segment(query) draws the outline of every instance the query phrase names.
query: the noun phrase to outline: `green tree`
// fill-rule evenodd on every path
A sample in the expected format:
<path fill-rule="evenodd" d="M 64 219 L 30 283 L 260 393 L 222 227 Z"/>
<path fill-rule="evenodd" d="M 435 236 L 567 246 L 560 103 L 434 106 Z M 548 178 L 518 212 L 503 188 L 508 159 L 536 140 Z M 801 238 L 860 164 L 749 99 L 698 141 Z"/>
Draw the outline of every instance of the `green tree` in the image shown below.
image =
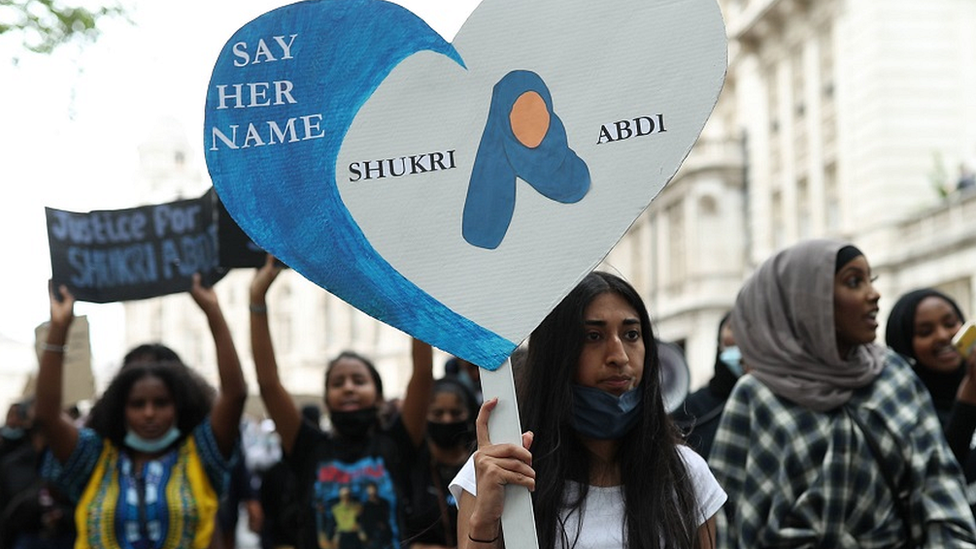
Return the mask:
<path fill-rule="evenodd" d="M 20 34 L 23 47 L 31 52 L 42 53 L 49 53 L 58 47 L 74 39 L 92 41 L 96 39 L 100 32 L 98 25 L 102 18 L 125 15 L 121 6 L 104 6 L 92 9 L 56 0 L 0 0 L 0 35 L 11 33 Z"/>

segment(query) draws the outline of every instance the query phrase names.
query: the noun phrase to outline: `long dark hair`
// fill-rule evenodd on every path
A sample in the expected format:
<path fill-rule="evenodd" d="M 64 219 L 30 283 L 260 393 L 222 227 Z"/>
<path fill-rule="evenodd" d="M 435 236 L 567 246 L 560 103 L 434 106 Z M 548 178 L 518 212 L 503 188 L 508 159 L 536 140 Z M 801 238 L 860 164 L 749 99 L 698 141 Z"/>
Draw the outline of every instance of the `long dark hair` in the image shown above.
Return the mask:
<path fill-rule="evenodd" d="M 636 425 L 620 442 L 618 459 L 623 486 L 627 546 L 632 549 L 693 548 L 698 546 L 698 526 L 706 517 L 701 517 L 690 476 L 678 451 L 679 434 L 665 410 L 660 385 L 656 345 L 648 312 L 634 288 L 621 278 L 605 272 L 592 272 L 583 279 L 531 334 L 519 397 L 523 428 L 535 432 L 532 450 L 537 479 L 533 495 L 535 516 L 541 549 L 554 549 L 560 536 L 564 547 L 574 547 L 579 532 L 566 532 L 560 517 L 568 502 L 569 512 L 582 513 L 582 505 L 588 490 L 590 457 L 572 426 L 573 395 L 571 388 L 585 336 L 584 314 L 587 307 L 599 294 L 614 293 L 624 299 L 639 314 L 645 351 L 643 376 L 639 386 L 642 392 L 641 416 Z M 580 484 L 580 492 L 565 500 L 567 478 Z"/>
<path fill-rule="evenodd" d="M 86 424 L 102 436 L 121 448 L 126 434 L 125 409 L 130 391 L 136 382 L 147 377 L 156 377 L 164 382 L 171 394 L 175 405 L 177 427 L 182 433 L 181 439 L 191 433 L 210 413 L 215 395 L 215 391 L 205 380 L 180 362 L 150 362 L 134 361 L 123 366 L 91 410 Z"/>

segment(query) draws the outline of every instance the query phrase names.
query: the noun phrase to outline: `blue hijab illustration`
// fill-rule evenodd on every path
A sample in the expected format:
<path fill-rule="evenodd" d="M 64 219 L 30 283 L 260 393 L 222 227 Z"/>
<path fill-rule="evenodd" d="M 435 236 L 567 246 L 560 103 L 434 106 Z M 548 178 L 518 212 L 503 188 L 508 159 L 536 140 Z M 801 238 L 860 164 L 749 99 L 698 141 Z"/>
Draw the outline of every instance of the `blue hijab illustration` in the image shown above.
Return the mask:
<path fill-rule="evenodd" d="M 569 147 L 565 127 L 553 111 L 551 94 L 541 77 L 531 71 L 517 70 L 508 73 L 494 86 L 486 124 L 475 159 L 463 210 L 462 235 L 469 244 L 486 249 L 496 249 L 504 238 L 514 214 L 516 198 L 516 178 L 522 179 L 547 198 L 565 204 L 576 203 L 586 195 L 590 187 L 590 175 L 586 163 Z M 530 139 L 512 129 L 518 115 L 526 111 L 515 107 L 527 97 L 542 101 L 549 116 L 537 117 L 528 122 L 528 126 L 549 123 L 547 128 L 531 128 L 542 140 Z"/>

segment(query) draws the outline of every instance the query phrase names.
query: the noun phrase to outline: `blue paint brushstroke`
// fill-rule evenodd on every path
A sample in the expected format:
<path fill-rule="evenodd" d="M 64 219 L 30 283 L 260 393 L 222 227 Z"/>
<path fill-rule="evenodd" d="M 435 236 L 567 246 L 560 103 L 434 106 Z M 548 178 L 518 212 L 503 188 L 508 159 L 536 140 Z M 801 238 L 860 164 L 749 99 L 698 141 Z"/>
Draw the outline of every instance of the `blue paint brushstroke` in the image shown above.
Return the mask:
<path fill-rule="evenodd" d="M 475 160 L 463 209 L 462 232 L 464 239 L 471 245 L 487 249 L 495 249 L 501 244 L 512 220 L 516 202 L 516 178 L 521 178 L 542 195 L 554 201 L 567 204 L 579 202 L 589 191 L 591 181 L 588 166 L 569 146 L 565 127 L 555 112 L 550 91 L 541 77 L 532 71 L 516 70 L 508 73 L 494 85 L 487 119 Z M 549 125 L 541 142 L 535 147 L 526 147 L 516 137 L 511 126 L 510 115 L 517 100 L 527 92 L 536 92 L 545 104 L 549 117 Z"/>
<path fill-rule="evenodd" d="M 238 31 L 226 44 L 215 66 L 208 91 L 204 135 L 207 164 L 216 189 L 229 212 L 256 243 L 311 280 L 370 315 L 443 349 L 492 371 L 502 364 L 517 345 L 451 310 L 405 278 L 374 250 L 343 204 L 336 185 L 336 163 L 341 144 L 357 112 L 388 75 L 402 60 L 419 51 L 437 52 L 465 67 L 457 51 L 417 16 L 398 5 L 378 0 L 310 0 L 279 8 L 261 16 Z M 267 82 L 269 92 L 257 102 L 271 101 L 269 105 L 232 109 L 226 95 L 236 93 L 235 84 L 242 84 L 242 94 L 248 94 L 248 83 Z M 305 129 L 303 116 L 311 117 L 312 131 L 293 142 L 268 144 L 276 139 L 268 131 L 268 120 L 285 129 L 290 118 L 299 134 Z M 251 65 L 235 67 L 234 44 L 244 43 L 252 61 L 259 39 L 263 39 L 274 60 L 265 55 Z M 211 132 L 214 127 L 230 137 L 233 125 L 237 125 L 237 150 L 231 150 Z M 296 33 L 288 60 L 273 37 L 280 36 L 286 42 Z M 274 95 L 275 81 L 290 81 L 290 94 Z M 264 143 L 243 138 L 251 122 Z M 220 108 L 218 86 L 224 84 L 224 108 Z M 304 139 L 317 134 L 315 120 L 325 137 Z"/>

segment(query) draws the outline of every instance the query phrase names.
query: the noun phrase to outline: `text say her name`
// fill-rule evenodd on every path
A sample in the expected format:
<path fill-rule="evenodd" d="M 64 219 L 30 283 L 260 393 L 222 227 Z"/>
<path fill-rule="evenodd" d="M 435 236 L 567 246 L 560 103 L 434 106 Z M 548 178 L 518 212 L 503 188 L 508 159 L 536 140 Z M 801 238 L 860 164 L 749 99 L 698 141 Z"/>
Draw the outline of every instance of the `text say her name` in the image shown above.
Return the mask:
<path fill-rule="evenodd" d="M 233 124 L 223 128 L 211 127 L 211 144 L 208 150 L 215 151 L 222 147 L 233 150 L 303 141 L 323 138 L 325 133 L 321 126 L 323 113 L 311 113 L 290 117 L 284 120 L 260 120 L 249 122 L 245 125 Z M 298 104 L 293 94 L 294 84 L 289 80 L 277 80 L 269 82 L 245 82 L 215 85 L 217 110 L 236 109 L 247 109 Z M 234 57 L 233 66 L 240 68 L 265 63 L 286 62 L 294 59 L 292 49 L 299 34 L 272 36 L 270 40 L 260 39 L 253 47 L 246 42 L 237 42 L 230 48 Z"/>

